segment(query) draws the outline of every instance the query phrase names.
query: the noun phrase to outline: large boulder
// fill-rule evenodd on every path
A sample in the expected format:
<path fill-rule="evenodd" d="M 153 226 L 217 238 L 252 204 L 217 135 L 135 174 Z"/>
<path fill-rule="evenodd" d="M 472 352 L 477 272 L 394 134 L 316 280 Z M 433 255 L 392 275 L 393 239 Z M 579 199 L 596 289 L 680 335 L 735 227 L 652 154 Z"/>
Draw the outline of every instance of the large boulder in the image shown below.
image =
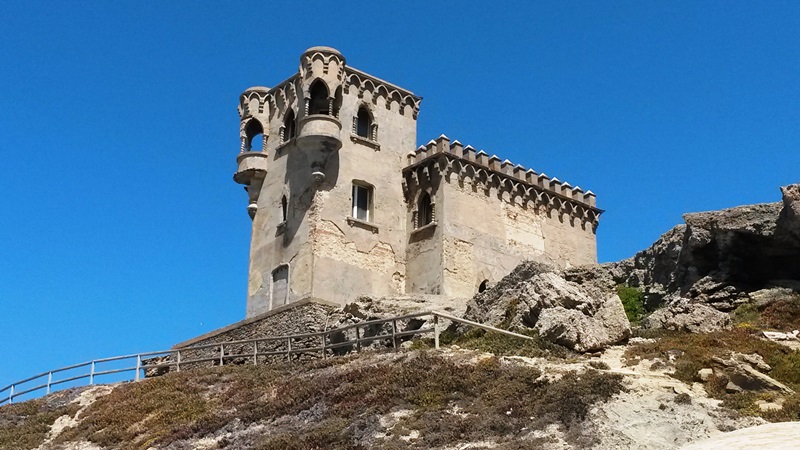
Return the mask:
<path fill-rule="evenodd" d="M 693 303 L 686 299 L 680 299 L 665 307 L 657 310 L 642 320 L 642 327 L 647 328 L 656 328 L 677 331 L 684 331 L 698 333 L 704 333 L 729 328 L 731 324 L 731 319 L 729 315 L 707 305 L 699 303 Z"/>
<path fill-rule="evenodd" d="M 614 281 L 607 271 L 597 266 L 565 270 L 559 270 L 544 264 L 526 261 L 490 289 L 473 297 L 468 304 L 465 318 L 476 321 L 514 329 L 534 328 L 545 339 L 581 352 L 598 350 L 626 339 L 630 334 L 630 326 L 621 302 L 614 289 Z"/>

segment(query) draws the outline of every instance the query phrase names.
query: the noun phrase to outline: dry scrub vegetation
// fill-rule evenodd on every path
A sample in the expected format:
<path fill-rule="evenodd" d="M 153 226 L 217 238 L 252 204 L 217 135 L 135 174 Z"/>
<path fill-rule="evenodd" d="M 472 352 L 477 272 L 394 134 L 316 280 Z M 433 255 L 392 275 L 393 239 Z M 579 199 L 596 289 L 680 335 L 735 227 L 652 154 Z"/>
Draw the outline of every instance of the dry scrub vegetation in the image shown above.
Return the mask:
<path fill-rule="evenodd" d="M 376 354 L 271 366 L 229 366 L 197 372 L 181 372 L 118 387 L 82 411 L 79 424 L 58 436 L 56 442 L 90 441 L 107 448 L 156 447 L 161 448 L 203 437 L 219 437 L 255 424 L 266 424 L 258 433 L 235 433 L 218 441 L 218 448 L 292 449 L 297 448 L 369 448 L 380 437 L 384 448 L 427 448 L 462 442 L 491 441 L 507 448 L 534 448 L 543 442 L 530 433 L 555 423 L 567 431 L 580 428 L 592 405 L 608 399 L 622 390 L 621 376 L 591 370 L 580 373 L 570 372 L 552 382 L 534 367 L 501 360 L 493 356 L 476 357 L 477 353 L 463 352 L 457 357 L 421 350 L 407 352 Z M 18 442 L 18 448 L 31 448 L 41 443 L 49 425 L 60 414 L 74 415 L 76 410 L 63 407 L 44 414 L 33 414 L 43 406 L 39 400 L 0 409 L 0 449 Z M 381 419 L 401 411 L 392 427 L 381 426 Z M 418 438 L 409 440 L 408 436 L 418 433 Z"/>
<path fill-rule="evenodd" d="M 700 334 L 657 331 L 651 331 L 646 336 L 654 339 L 653 342 L 632 345 L 625 351 L 625 357 L 630 364 L 640 359 L 655 359 L 668 360 L 674 358 L 674 377 L 687 383 L 700 382 L 698 370 L 712 366 L 712 357 L 728 358 L 732 352 L 760 355 L 772 369 L 766 374 L 795 390 L 800 390 L 800 352 L 760 337 L 760 331 L 750 326 L 735 328 L 731 330 Z M 725 388 L 728 380 L 723 377 L 711 376 L 704 384 L 709 395 L 723 401 L 723 406 L 731 408 L 743 414 L 760 416 L 771 421 L 785 421 L 800 420 L 800 394 L 786 395 L 782 410 L 772 411 L 761 411 L 755 403 L 760 400 L 773 401 L 779 395 L 771 392 L 754 392 L 728 393 Z"/>
<path fill-rule="evenodd" d="M 35 448 L 43 442 L 52 425 L 59 416 L 66 415 L 74 415 L 79 408 L 75 405 L 67 405 L 61 402 L 54 402 L 50 399 L 38 399 L 16 404 L 7 405 L 0 408 L 0 449 L 22 449 Z"/>

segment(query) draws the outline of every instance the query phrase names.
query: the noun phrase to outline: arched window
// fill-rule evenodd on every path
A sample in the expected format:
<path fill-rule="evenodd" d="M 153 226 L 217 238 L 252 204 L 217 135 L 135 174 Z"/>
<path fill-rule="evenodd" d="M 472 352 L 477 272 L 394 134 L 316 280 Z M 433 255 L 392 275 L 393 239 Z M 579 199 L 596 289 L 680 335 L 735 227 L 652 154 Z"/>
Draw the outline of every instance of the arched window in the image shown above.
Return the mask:
<path fill-rule="evenodd" d="M 259 121 L 255 119 L 251 119 L 247 124 L 245 128 L 246 151 L 262 151 L 264 138 L 263 133 L 263 128 Z"/>
<path fill-rule="evenodd" d="M 418 203 L 417 214 L 417 228 L 422 227 L 429 224 L 433 222 L 433 207 L 430 195 L 426 192 L 420 196 Z"/>
<path fill-rule="evenodd" d="M 310 91 L 309 115 L 319 114 L 323 114 L 327 115 L 330 114 L 329 109 L 329 94 L 327 86 L 320 80 L 316 80 L 312 85 Z"/>
<path fill-rule="evenodd" d="M 359 108 L 356 119 L 356 124 L 355 131 L 357 135 L 368 139 L 372 139 L 371 132 L 372 124 L 372 120 L 369 111 L 363 106 Z"/>
<path fill-rule="evenodd" d="M 333 104 L 333 110 L 331 115 L 338 118 L 343 98 L 342 93 L 342 88 L 340 85 L 335 92 Z"/>
<path fill-rule="evenodd" d="M 478 289 L 478 293 L 482 293 L 483 292 L 487 289 L 488 285 L 488 280 L 483 280 L 480 284 Z"/>
<path fill-rule="evenodd" d="M 282 223 L 284 223 L 287 221 L 288 209 L 288 201 L 286 196 L 284 195 L 281 200 L 281 211 Z"/>
<path fill-rule="evenodd" d="M 296 128 L 295 127 L 295 115 L 293 110 L 289 109 L 287 113 L 284 121 L 283 136 L 283 142 L 286 142 L 295 137 Z"/>

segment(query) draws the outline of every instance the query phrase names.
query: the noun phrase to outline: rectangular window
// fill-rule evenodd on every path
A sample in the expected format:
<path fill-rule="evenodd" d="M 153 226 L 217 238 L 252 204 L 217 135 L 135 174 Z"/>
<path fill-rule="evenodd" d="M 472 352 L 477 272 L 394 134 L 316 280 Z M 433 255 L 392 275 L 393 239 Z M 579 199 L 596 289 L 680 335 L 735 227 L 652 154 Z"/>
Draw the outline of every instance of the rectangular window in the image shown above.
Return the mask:
<path fill-rule="evenodd" d="M 352 217 L 369 223 L 372 219 L 372 207 L 373 187 L 354 183 L 352 193 Z"/>

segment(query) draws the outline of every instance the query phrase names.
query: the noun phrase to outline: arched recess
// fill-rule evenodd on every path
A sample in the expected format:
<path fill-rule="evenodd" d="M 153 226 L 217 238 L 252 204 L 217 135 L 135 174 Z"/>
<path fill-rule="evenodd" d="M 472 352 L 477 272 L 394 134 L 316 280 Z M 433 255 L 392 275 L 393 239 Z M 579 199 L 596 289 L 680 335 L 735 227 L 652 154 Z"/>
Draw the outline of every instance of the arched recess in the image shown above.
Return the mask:
<path fill-rule="evenodd" d="M 354 123 L 354 131 L 356 135 L 372 140 L 376 140 L 376 132 L 377 126 L 374 122 L 371 111 L 365 106 L 363 105 L 359 107 Z M 372 130 L 374 126 L 375 130 Z"/>
<path fill-rule="evenodd" d="M 271 309 L 282 306 L 288 303 L 289 298 L 290 280 L 290 269 L 289 264 L 281 264 L 272 271 L 270 289 L 270 299 Z"/>
<path fill-rule="evenodd" d="M 265 150 L 264 144 L 266 143 L 266 136 L 264 136 L 264 128 L 258 120 L 253 118 L 246 123 L 245 130 L 245 151 L 261 151 Z"/>
<path fill-rule="evenodd" d="M 282 142 L 286 142 L 295 137 L 296 133 L 296 123 L 294 110 L 290 108 L 287 112 L 284 119 L 284 123 L 282 129 Z"/>
<path fill-rule="evenodd" d="M 321 114 L 328 115 L 332 112 L 329 109 L 330 105 L 329 98 L 329 90 L 325 83 L 321 80 L 317 79 L 311 85 L 309 93 L 310 97 L 309 101 L 308 114 L 310 115 Z"/>
<path fill-rule="evenodd" d="M 332 109 L 333 107 L 332 114 L 333 116 L 338 118 L 342 103 L 343 99 L 342 91 L 344 91 L 340 85 L 336 90 L 334 95 L 333 104 Z"/>
<path fill-rule="evenodd" d="M 478 272 L 475 285 L 477 293 L 481 293 L 485 291 L 490 288 L 492 284 L 494 279 L 490 270 L 483 266 Z"/>
<path fill-rule="evenodd" d="M 434 212 L 434 205 L 429 192 L 423 192 L 420 196 L 417 202 L 416 221 L 416 229 L 432 223 L 435 217 Z"/>

